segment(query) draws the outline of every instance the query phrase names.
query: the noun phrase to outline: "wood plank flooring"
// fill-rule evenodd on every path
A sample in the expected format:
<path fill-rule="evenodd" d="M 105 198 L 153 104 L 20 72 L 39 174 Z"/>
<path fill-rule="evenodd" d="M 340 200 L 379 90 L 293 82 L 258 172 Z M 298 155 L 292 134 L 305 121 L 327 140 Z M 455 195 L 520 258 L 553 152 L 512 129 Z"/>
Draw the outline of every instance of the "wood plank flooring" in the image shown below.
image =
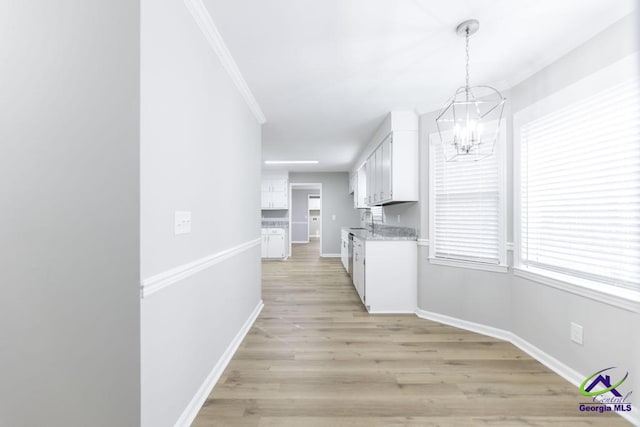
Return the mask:
<path fill-rule="evenodd" d="M 293 245 L 293 256 L 287 261 L 263 261 L 263 296 L 265 307 L 192 425 L 197 427 L 212 426 L 466 426 L 627 426 L 627 422 L 615 414 L 585 415 L 578 412 L 578 402 L 583 401 L 576 388 L 509 343 L 418 318 L 412 315 L 370 315 L 366 313 L 339 259 L 320 259 L 317 240 L 308 245 Z"/>

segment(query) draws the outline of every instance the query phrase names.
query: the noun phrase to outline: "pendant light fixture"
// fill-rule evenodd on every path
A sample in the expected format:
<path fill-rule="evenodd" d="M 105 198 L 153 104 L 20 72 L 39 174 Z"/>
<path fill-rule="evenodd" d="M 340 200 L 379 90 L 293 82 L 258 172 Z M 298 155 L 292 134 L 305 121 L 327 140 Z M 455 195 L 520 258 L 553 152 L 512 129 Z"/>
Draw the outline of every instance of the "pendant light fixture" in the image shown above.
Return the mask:
<path fill-rule="evenodd" d="M 463 22 L 457 26 L 456 31 L 458 35 L 465 37 L 466 47 L 466 77 L 465 86 L 458 88 L 453 96 L 445 103 L 436 119 L 437 127 L 446 161 L 477 161 L 487 157 L 493 153 L 501 123 L 505 99 L 498 90 L 489 86 L 469 86 L 469 37 L 479 30 L 479 21 L 472 19 Z"/>

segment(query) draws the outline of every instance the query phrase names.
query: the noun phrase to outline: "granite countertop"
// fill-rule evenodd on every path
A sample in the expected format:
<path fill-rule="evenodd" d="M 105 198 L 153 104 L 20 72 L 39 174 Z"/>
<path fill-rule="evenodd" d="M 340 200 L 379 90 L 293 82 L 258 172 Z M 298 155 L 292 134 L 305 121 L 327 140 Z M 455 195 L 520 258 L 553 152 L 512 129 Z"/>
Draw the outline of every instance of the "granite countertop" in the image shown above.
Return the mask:
<path fill-rule="evenodd" d="M 289 226 L 289 222 L 284 220 L 265 220 L 267 219 L 263 220 L 262 219 L 261 228 L 288 228 Z"/>
<path fill-rule="evenodd" d="M 411 227 L 387 226 L 375 224 L 372 232 L 371 227 L 364 229 L 357 228 L 341 227 L 345 230 L 351 233 L 356 237 L 362 240 L 377 241 L 417 241 L 417 230 Z"/>

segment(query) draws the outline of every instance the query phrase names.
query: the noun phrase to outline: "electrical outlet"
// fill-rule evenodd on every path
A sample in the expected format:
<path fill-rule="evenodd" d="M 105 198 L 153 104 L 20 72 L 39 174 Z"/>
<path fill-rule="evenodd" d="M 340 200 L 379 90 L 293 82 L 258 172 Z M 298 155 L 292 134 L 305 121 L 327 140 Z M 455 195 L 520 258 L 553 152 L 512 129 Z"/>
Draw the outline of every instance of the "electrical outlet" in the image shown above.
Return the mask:
<path fill-rule="evenodd" d="M 570 337 L 572 341 L 578 344 L 582 345 L 583 343 L 583 328 L 581 325 L 571 322 Z"/>
<path fill-rule="evenodd" d="M 397 223 L 399 224 L 401 221 L 401 216 L 399 213 L 397 216 Z"/>
<path fill-rule="evenodd" d="M 185 234 L 189 234 L 191 231 L 191 211 L 176 211 L 174 214 L 174 231 L 175 235 Z"/>

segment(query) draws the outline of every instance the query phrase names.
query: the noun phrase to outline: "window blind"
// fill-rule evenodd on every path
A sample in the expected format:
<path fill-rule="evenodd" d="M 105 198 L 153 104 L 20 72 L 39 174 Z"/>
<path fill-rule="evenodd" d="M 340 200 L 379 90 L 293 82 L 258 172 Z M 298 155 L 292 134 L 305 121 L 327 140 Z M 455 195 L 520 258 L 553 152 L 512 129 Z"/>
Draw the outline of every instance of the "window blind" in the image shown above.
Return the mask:
<path fill-rule="evenodd" d="M 520 129 L 521 147 L 521 243 L 520 254 L 522 264 L 633 289 L 639 289 L 640 278 L 640 84 L 636 76 L 523 124 Z"/>
<path fill-rule="evenodd" d="M 431 203 L 431 256 L 437 258 L 497 264 L 501 264 L 501 234 L 502 228 L 500 211 L 501 201 L 501 187 L 499 157 L 500 143 L 498 143 L 493 155 L 476 162 L 446 162 L 439 137 L 432 135 L 430 146 L 431 177 L 430 181 Z"/>

